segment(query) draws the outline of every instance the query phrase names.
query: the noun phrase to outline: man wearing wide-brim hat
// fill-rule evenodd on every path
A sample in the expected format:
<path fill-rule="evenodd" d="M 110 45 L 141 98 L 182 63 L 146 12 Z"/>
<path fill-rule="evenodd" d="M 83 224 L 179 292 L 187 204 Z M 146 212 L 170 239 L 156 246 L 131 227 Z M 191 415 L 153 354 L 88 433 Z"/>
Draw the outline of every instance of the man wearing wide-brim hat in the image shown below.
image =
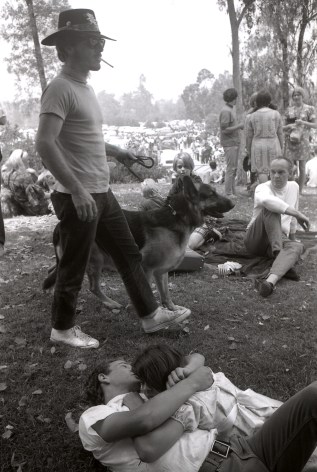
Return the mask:
<path fill-rule="evenodd" d="M 141 256 L 127 224 L 123 213 L 109 186 L 109 171 L 102 131 L 102 114 L 93 89 L 87 83 L 89 72 L 100 70 L 101 57 L 107 36 L 101 34 L 93 11 L 88 9 L 74 9 L 61 12 L 59 16 L 58 30 L 41 41 L 43 45 L 56 47 L 58 56 L 63 64 L 61 72 L 48 86 L 42 95 L 40 117 L 36 147 L 44 163 L 56 179 L 56 189 L 51 196 L 56 215 L 60 220 L 58 232 L 63 253 L 58 262 L 54 296 L 52 308 L 52 322 L 51 341 L 82 348 L 96 348 L 100 345 L 97 340 L 82 332 L 79 326 L 75 326 L 75 317 L 78 294 L 81 287 L 92 244 L 95 240 L 100 248 L 111 254 L 141 321 L 143 329 L 147 332 L 157 331 L 175 323 L 182 321 L 190 315 L 190 310 L 181 307 L 174 312 L 158 306 L 141 265 Z M 127 151 L 107 144 L 106 149 L 108 153 L 121 161 L 130 161 L 136 157 Z M 109 308 L 119 308 L 119 304 L 104 296 L 104 304 Z"/>

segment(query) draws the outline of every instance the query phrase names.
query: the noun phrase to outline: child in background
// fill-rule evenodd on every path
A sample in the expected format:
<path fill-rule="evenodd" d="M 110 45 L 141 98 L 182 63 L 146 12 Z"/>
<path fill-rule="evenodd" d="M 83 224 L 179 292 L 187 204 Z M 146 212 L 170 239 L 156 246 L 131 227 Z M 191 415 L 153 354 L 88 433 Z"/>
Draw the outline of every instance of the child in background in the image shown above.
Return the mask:
<path fill-rule="evenodd" d="M 164 198 L 159 194 L 157 183 L 153 179 L 149 178 L 141 182 L 141 187 L 143 198 L 140 204 L 140 210 L 147 211 L 156 209 L 164 207 L 165 202 Z"/>
<path fill-rule="evenodd" d="M 183 419 L 187 431 L 192 431 L 197 428 L 206 430 L 217 429 L 218 435 L 222 440 L 227 441 L 235 434 L 247 436 L 256 431 L 274 412 L 282 403 L 257 393 L 250 389 L 243 391 L 236 387 L 223 373 L 213 373 L 214 383 L 208 390 L 199 392 L 194 395 L 181 407 L 182 411 L 178 410 L 177 419 Z M 187 357 L 177 350 L 166 345 L 160 344 L 150 346 L 143 351 L 136 359 L 133 364 L 133 371 L 141 381 L 144 386 L 144 392 L 148 398 L 152 397 L 186 377 L 197 368 L 204 364 L 204 357 L 199 354 Z"/>
<path fill-rule="evenodd" d="M 189 153 L 185 152 L 179 152 L 174 158 L 173 165 L 173 169 L 176 174 L 176 180 L 169 192 L 169 196 L 170 195 L 178 193 L 183 190 L 183 184 L 182 179 L 185 174 L 191 177 L 194 183 L 202 183 L 201 178 L 193 172 L 195 164 L 192 158 Z"/>

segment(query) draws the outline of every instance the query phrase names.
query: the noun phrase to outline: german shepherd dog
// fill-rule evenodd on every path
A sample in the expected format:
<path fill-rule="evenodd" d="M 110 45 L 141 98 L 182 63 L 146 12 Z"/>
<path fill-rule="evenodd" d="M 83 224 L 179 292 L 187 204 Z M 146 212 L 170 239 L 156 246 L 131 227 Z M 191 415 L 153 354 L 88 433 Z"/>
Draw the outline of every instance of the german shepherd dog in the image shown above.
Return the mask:
<path fill-rule="evenodd" d="M 133 236 L 142 254 L 142 265 L 149 283 L 154 277 L 161 300 L 162 305 L 173 311 L 176 307 L 170 297 L 168 286 L 168 272 L 177 267 L 183 259 L 190 235 L 194 229 L 202 224 L 204 215 L 209 215 L 218 218 L 224 217 L 222 213 L 231 210 L 234 206 L 231 200 L 219 194 L 209 184 L 194 184 L 190 177 L 184 175 L 183 182 L 183 191 L 177 194 L 172 195 L 167 198 L 163 207 L 158 209 L 147 211 L 133 211 L 123 210 Z M 119 304 L 105 295 L 102 291 L 100 285 L 101 272 L 105 269 L 113 269 L 111 257 L 103 251 L 94 242 L 86 271 L 89 279 L 90 289 L 102 302 L 108 309 L 121 308 Z M 59 224 L 57 224 L 53 236 L 56 258 L 56 265 L 50 271 L 43 284 L 43 289 L 47 289 L 54 285 L 56 278 L 56 269 L 62 254 L 59 232 Z"/>

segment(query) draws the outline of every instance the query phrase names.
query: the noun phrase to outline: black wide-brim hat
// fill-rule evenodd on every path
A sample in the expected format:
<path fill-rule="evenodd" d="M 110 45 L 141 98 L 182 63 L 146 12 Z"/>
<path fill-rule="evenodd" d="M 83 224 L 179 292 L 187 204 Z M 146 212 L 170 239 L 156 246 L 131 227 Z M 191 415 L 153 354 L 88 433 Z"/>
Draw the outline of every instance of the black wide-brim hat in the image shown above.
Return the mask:
<path fill-rule="evenodd" d="M 56 38 L 67 32 L 88 33 L 92 33 L 97 35 L 102 38 L 114 41 L 116 40 L 101 34 L 97 23 L 95 15 L 93 11 L 89 9 L 71 9 L 63 11 L 59 14 L 58 26 L 58 30 L 45 38 L 40 43 L 47 46 L 54 46 L 56 43 Z"/>

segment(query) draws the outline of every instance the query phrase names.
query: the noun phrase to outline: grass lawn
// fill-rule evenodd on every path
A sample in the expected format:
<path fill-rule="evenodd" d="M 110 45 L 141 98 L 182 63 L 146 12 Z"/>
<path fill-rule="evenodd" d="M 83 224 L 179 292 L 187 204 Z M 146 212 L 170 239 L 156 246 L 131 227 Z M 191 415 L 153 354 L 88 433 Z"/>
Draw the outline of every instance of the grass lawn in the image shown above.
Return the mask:
<path fill-rule="evenodd" d="M 222 371 L 241 388 L 250 387 L 264 394 L 284 400 L 317 378 L 316 355 L 316 281 L 317 251 L 314 247 L 298 268 L 302 279 L 298 282 L 283 280 L 269 299 L 259 298 L 250 279 L 239 277 L 215 278 L 215 271 L 207 267 L 200 272 L 185 273 L 169 277 L 174 302 L 192 308 L 192 315 L 185 331 L 166 331 L 151 335 L 145 335 L 133 310 L 127 307 L 129 301 L 119 276 L 112 274 L 103 277 L 110 296 L 127 308 L 118 313 L 109 312 L 88 290 L 86 279 L 79 298 L 78 321 L 84 331 L 99 339 L 101 347 L 97 350 L 82 351 L 60 346 L 53 347 L 49 340 L 51 293 L 43 293 L 41 285 L 49 267 L 54 263 L 54 257 L 51 236 L 56 220 L 54 216 L 35 218 L 20 217 L 5 221 L 7 238 L 6 253 L 0 264 L 0 458 L 0 471 L 32 472 L 55 471 L 76 472 L 98 470 L 91 456 L 83 450 L 77 435 L 66 426 L 65 415 L 71 412 L 76 422 L 80 412 L 82 383 L 97 359 L 104 357 L 119 357 L 132 358 L 138 350 L 149 343 L 164 342 L 170 343 L 187 353 L 195 349 L 204 354 L 208 364 L 216 371 Z M 136 209 L 139 196 L 138 183 L 112 186 L 122 206 Z M 312 218 L 313 230 L 317 231 L 317 193 L 307 191 L 301 198 L 301 210 Z M 249 219 L 252 209 L 252 199 L 240 194 L 235 208 L 229 213 L 233 218 Z"/>

